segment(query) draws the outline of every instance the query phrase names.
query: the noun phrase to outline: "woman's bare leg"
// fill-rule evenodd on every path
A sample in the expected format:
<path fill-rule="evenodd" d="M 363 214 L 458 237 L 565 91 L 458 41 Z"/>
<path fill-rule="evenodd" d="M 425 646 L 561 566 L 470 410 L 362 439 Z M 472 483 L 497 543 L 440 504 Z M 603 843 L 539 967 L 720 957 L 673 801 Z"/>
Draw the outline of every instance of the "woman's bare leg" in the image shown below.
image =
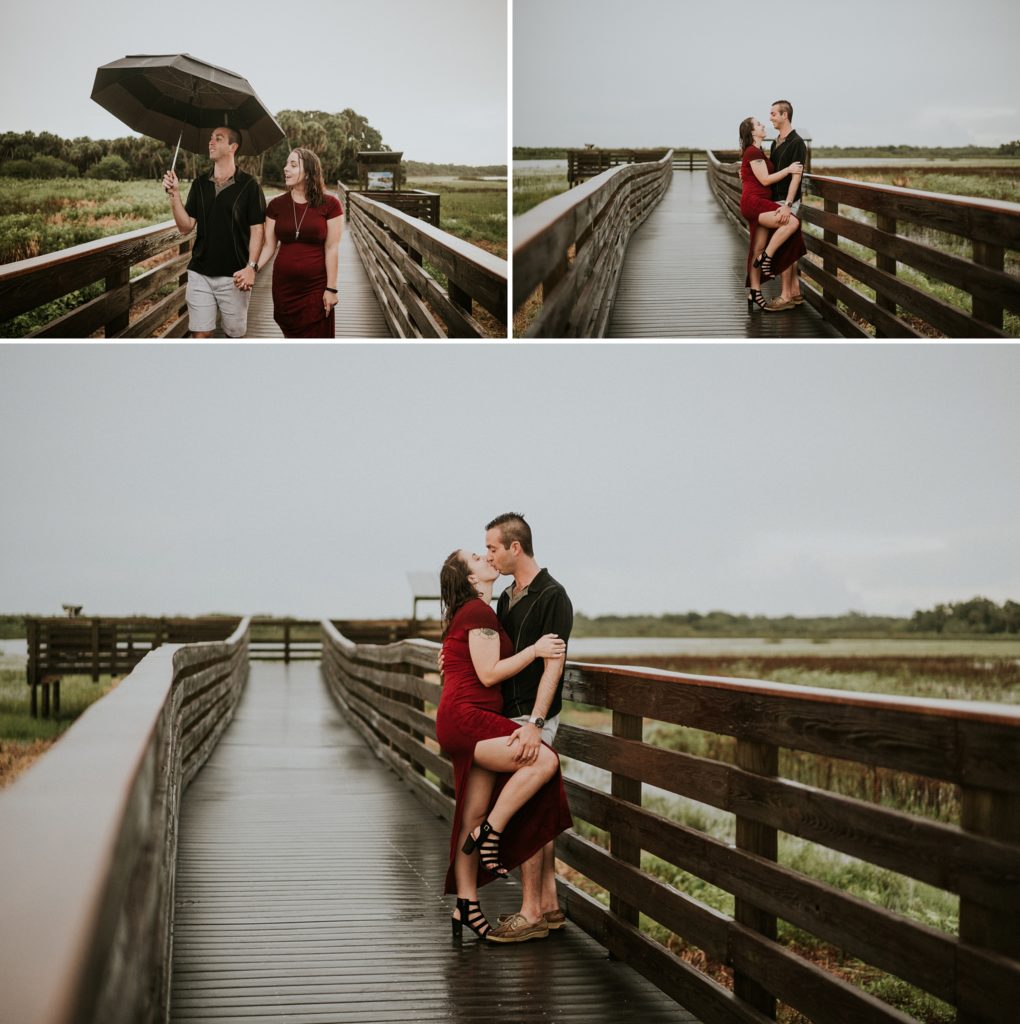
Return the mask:
<path fill-rule="evenodd" d="M 535 763 L 521 767 L 513 758 L 514 748 L 508 745 L 506 736 L 477 742 L 475 749 L 475 764 L 492 772 L 511 774 L 487 817 L 494 830 L 501 832 L 513 816 L 555 773 L 559 765 L 559 758 L 549 747 L 542 745 Z"/>
<path fill-rule="evenodd" d="M 780 246 L 797 231 L 800 226 L 799 220 L 791 215 L 786 224 L 778 224 L 778 211 L 770 211 L 759 216 L 759 224 L 775 230 L 765 249 L 766 255 L 773 256 Z"/>
<path fill-rule="evenodd" d="M 768 237 L 768 229 L 761 224 L 760 219 L 755 228 L 754 239 L 752 250 L 756 257 L 766 245 Z M 760 267 L 755 267 L 752 259 L 749 274 L 750 288 L 757 291 L 761 291 L 761 274 Z"/>
<path fill-rule="evenodd" d="M 462 802 L 463 806 L 461 828 L 457 841 L 457 850 L 454 863 L 454 871 L 458 897 L 473 900 L 477 899 L 478 848 L 470 854 L 465 854 L 462 848 L 468 835 L 479 827 L 485 819 L 495 781 L 495 774 L 474 763 L 469 774 Z"/>

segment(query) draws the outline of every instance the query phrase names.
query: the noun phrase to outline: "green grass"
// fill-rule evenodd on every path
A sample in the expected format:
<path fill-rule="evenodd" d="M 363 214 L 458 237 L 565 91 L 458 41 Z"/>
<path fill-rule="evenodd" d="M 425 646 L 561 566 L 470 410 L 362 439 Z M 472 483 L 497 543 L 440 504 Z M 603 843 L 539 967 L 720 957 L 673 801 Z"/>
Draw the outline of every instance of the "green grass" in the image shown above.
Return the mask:
<path fill-rule="evenodd" d="M 443 230 L 482 247 L 503 259 L 507 259 L 507 212 L 506 183 L 436 176 L 409 179 L 406 187 L 440 193 L 440 226 Z"/>
<path fill-rule="evenodd" d="M 519 216 L 548 199 L 568 190 L 568 182 L 565 171 L 554 173 L 514 174 L 513 179 L 513 216 Z"/>
<path fill-rule="evenodd" d="M 0 669 L 0 741 L 15 740 L 25 742 L 56 739 L 89 706 L 110 690 L 112 683 L 111 676 L 102 676 L 96 684 L 87 676 L 67 676 L 61 681 L 61 709 L 59 714 L 47 719 L 30 717 L 29 694 L 24 669 L 4 667 Z"/>

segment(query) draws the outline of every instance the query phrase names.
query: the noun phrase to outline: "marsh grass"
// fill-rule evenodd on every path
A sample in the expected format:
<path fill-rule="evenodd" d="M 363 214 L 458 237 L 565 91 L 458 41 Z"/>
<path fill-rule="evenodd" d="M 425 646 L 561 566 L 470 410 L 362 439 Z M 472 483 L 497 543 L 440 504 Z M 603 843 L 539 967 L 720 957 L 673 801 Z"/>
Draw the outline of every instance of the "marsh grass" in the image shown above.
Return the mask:
<path fill-rule="evenodd" d="M 567 191 L 569 184 L 565 172 L 517 174 L 513 175 L 513 216 L 518 216 L 554 196 Z"/>
<path fill-rule="evenodd" d="M 440 193 L 440 228 L 481 247 L 503 259 L 507 259 L 507 182 L 432 176 L 409 179 L 406 186 Z"/>
<path fill-rule="evenodd" d="M 84 710 L 110 690 L 116 684 L 110 676 L 103 676 L 97 684 L 87 676 L 67 676 L 61 682 L 61 713 L 48 719 L 31 717 L 29 706 L 29 693 L 24 668 L 0 667 L 0 787 L 7 785 L 47 750 Z"/>

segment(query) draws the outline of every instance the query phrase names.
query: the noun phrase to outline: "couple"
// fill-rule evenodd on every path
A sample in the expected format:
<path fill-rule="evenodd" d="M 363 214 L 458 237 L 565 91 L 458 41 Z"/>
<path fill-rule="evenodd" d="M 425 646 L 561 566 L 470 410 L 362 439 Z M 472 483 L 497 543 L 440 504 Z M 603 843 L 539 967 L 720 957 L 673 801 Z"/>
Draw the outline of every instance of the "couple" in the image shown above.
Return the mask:
<path fill-rule="evenodd" d="M 454 765 L 456 803 L 445 891 L 458 897 L 452 916 L 453 937 L 460 938 L 465 924 L 482 939 L 503 944 L 543 938 L 566 922 L 556 897 L 553 838 L 572 825 L 557 756 L 551 746 L 558 725 L 566 647 L 573 622 L 572 606 L 565 590 L 535 561 L 530 528 L 522 516 L 508 512 L 486 526 L 485 555 L 457 549 L 445 561 L 440 574 L 444 634 L 439 666 L 444 678 L 436 719 L 437 739 Z M 520 912 L 500 919 L 494 928 L 486 919 L 477 900 L 477 889 L 520 865 L 523 896 Z M 500 575 L 513 575 L 513 584 L 499 596 L 496 613 L 490 607 L 493 585 Z"/>
<path fill-rule="evenodd" d="M 748 312 L 752 312 L 755 304 L 766 313 L 790 309 L 803 302 L 797 274 L 797 262 L 806 252 L 799 218 L 794 215 L 799 206 L 807 147 L 792 126 L 793 109 L 789 101 L 779 100 L 771 106 L 770 121 L 778 133 L 767 159 L 762 149 L 766 129 L 756 118 L 748 117 L 739 125 L 742 193 L 739 211 L 749 222 L 750 242 L 747 262 Z M 769 302 L 762 296 L 761 283 L 776 277 L 781 277 L 782 289 L 779 297 Z"/>
<path fill-rule="evenodd" d="M 235 155 L 242 138 L 236 129 L 225 127 L 213 130 L 208 147 L 214 170 L 194 180 L 185 203 L 181 202 L 177 175 L 169 170 L 163 181 L 178 229 L 185 235 L 197 228 L 194 253 L 188 267 L 187 300 L 192 337 L 210 338 L 220 312 L 224 334 L 232 339 L 246 336 L 248 305 L 256 274 L 276 255 L 273 278 L 274 318 L 286 337 L 334 337 L 339 248 L 344 214 L 340 202 L 325 190 L 320 160 L 313 152 L 299 147 L 290 153 L 283 172 L 287 191 L 267 204 L 257 179 L 236 167 Z"/>

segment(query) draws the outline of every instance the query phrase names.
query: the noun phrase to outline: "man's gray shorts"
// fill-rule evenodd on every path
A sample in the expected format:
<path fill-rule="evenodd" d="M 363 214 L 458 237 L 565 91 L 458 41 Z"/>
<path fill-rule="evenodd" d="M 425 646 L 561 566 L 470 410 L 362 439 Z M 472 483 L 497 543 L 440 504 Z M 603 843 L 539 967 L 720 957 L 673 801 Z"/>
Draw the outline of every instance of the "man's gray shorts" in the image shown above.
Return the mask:
<path fill-rule="evenodd" d="M 211 333 L 215 331 L 218 311 L 220 313 L 223 332 L 228 338 L 242 338 L 246 335 L 248 306 L 252 292 L 239 290 L 234 284 L 232 276 L 211 277 L 189 270 L 186 293 L 189 315 L 189 328 L 191 332 Z"/>
<path fill-rule="evenodd" d="M 545 721 L 541 736 L 542 740 L 550 746 L 553 746 L 553 742 L 559 725 L 559 714 Z M 528 723 L 530 715 L 514 717 L 512 721 L 522 725 Z"/>

